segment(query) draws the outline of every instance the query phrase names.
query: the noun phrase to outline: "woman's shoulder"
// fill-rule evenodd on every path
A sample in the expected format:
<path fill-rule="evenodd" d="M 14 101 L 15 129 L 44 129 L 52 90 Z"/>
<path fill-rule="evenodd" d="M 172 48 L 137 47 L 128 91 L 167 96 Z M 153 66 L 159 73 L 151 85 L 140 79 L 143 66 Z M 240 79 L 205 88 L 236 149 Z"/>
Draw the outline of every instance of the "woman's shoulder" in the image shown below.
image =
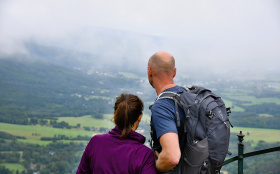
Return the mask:
<path fill-rule="evenodd" d="M 153 152 L 150 148 L 143 144 L 139 144 L 138 148 L 137 149 L 137 153 L 146 154 L 146 155 L 149 154 L 153 154 Z"/>
<path fill-rule="evenodd" d="M 139 162 L 135 162 L 142 165 L 143 169 L 145 168 L 145 172 L 143 173 L 156 173 L 155 166 L 155 159 L 153 151 L 148 147 L 147 146 L 142 144 L 141 148 L 139 148 L 139 151 L 138 149 L 135 155 L 135 160 Z"/>
<path fill-rule="evenodd" d="M 107 136 L 107 134 L 95 134 L 91 137 L 90 142 L 94 142 L 99 141 L 102 139 L 106 138 Z"/>
<path fill-rule="evenodd" d="M 94 134 L 93 133 L 92 138 L 96 138 L 94 139 L 103 137 L 107 134 Z"/>

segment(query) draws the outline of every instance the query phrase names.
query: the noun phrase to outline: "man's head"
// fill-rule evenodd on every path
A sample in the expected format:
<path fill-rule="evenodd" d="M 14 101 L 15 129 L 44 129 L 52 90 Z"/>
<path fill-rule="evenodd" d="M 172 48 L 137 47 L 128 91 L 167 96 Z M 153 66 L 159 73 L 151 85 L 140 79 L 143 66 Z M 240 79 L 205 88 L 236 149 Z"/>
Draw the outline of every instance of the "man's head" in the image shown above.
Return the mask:
<path fill-rule="evenodd" d="M 174 78 L 176 74 L 175 61 L 174 57 L 169 53 L 164 51 L 160 51 L 162 52 L 158 52 L 151 56 L 148 62 L 148 78 L 150 83 L 154 88 L 154 84 L 153 78 L 155 77 L 163 80 L 163 82 L 166 81 L 170 81 L 170 79 L 173 83 L 173 78 Z"/>

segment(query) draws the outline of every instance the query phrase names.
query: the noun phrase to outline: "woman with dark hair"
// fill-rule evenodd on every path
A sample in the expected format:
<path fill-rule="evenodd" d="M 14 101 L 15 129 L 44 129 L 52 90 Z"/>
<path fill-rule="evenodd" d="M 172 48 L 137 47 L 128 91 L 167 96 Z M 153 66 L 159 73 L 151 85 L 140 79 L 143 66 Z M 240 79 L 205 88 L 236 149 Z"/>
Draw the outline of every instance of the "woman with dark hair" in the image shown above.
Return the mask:
<path fill-rule="evenodd" d="M 87 173 L 104 174 L 154 174 L 156 173 L 154 156 L 152 150 L 144 145 L 145 137 L 134 131 L 137 129 L 142 117 L 142 113 L 144 106 L 142 100 L 138 96 L 131 94 L 122 94 L 117 97 L 114 108 L 114 123 L 117 125 L 113 129 L 106 134 L 96 135 L 91 139 L 86 148 L 81 159 L 77 172 L 77 174 Z"/>

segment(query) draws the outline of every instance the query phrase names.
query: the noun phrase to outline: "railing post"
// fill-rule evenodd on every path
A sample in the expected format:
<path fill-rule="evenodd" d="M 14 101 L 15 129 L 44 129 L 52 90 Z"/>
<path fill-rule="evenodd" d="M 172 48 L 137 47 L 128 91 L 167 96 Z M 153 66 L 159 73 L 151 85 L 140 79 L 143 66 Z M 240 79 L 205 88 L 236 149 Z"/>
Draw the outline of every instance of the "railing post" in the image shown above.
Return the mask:
<path fill-rule="evenodd" d="M 243 174 L 243 158 L 244 148 L 244 144 L 241 142 L 245 139 L 243 139 L 245 135 L 242 134 L 242 131 L 239 131 L 241 132 L 237 135 L 238 137 L 239 142 L 238 145 L 238 174 Z"/>

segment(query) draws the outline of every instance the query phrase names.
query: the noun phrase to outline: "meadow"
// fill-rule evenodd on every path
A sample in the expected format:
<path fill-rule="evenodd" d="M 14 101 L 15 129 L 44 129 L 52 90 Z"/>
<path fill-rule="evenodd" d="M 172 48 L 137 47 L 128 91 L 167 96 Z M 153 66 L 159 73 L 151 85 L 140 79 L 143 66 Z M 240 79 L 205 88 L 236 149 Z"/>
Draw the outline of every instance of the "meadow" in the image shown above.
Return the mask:
<path fill-rule="evenodd" d="M 4 166 L 10 170 L 11 171 L 13 171 L 13 174 L 16 174 L 16 171 L 21 172 L 26 169 L 21 165 L 16 163 L 17 164 L 13 163 L 3 163 L 1 164 L 0 165 L 0 166 Z"/>
<path fill-rule="evenodd" d="M 233 113 L 234 112 L 243 112 L 246 110 L 244 108 L 236 106 L 234 106 L 234 102 L 226 99 L 223 99 L 223 100 L 225 103 L 226 107 L 230 107 Z"/>
<path fill-rule="evenodd" d="M 87 136 L 92 136 L 95 134 L 99 134 L 102 132 L 94 131 L 88 131 L 84 130 L 84 127 L 105 128 L 110 129 L 114 127 L 114 124 L 112 120 L 114 114 L 104 114 L 102 119 L 93 118 L 91 115 L 87 115 L 80 117 L 58 117 L 57 122 L 67 122 L 70 126 L 74 126 L 70 129 L 54 128 L 49 125 L 45 126 L 37 125 L 20 125 L 4 123 L 0 123 L 0 131 L 6 132 L 12 135 L 17 136 L 25 137 L 27 139 L 17 139 L 17 141 L 25 143 L 29 143 L 38 145 L 45 146 L 53 142 L 54 141 L 42 141 L 40 137 L 52 137 L 60 135 L 64 135 L 68 137 Z M 245 135 L 244 142 L 249 142 L 253 148 L 258 145 L 259 141 L 264 141 L 268 143 L 280 142 L 280 129 L 267 129 L 255 128 L 239 127 L 235 127 L 231 129 L 232 134 L 231 136 L 237 144 L 238 138 L 234 136 L 241 131 Z M 20 172 L 26 169 L 20 164 L 18 163 L 2 163 L 1 165 L 7 168 L 15 174 L 16 174 L 16 170 Z M 150 117 L 148 115 L 144 114 L 142 118 L 142 122 L 139 124 L 146 125 L 143 127 L 145 130 L 145 136 L 149 139 L 148 129 L 149 129 L 148 125 L 150 121 Z M 68 140 L 56 140 L 56 142 L 70 143 L 71 142 L 82 143 L 86 145 L 88 141 Z M 272 117 L 268 114 L 260 114 L 261 117 Z M 72 128 L 78 125 L 76 124 L 80 124 L 80 128 Z M 235 109 L 243 110 L 239 108 L 235 108 Z M 6 141 L 12 141 L 11 139 Z M 82 152 L 79 153 L 82 154 Z"/>
<path fill-rule="evenodd" d="M 69 125 L 74 126 L 80 123 L 81 128 L 63 129 L 37 125 L 20 125 L 4 123 L 0 123 L 0 131 L 6 132 L 15 136 L 22 136 L 27 139 L 18 139 L 18 141 L 35 144 L 45 145 L 53 141 L 41 141 L 40 138 L 43 137 L 52 137 L 56 135 L 64 135 L 69 137 L 86 136 L 91 136 L 95 134 L 100 134 L 100 132 L 94 131 L 85 131 L 82 127 L 86 126 L 95 127 L 104 127 L 109 129 L 113 128 L 114 124 L 111 120 L 113 115 L 109 114 L 105 114 L 103 119 L 97 119 L 90 116 L 76 117 L 59 117 L 58 120 L 59 122 L 62 121 L 68 122 Z M 280 142 L 280 130 L 276 129 L 247 128 L 245 127 L 235 127 L 231 129 L 231 133 L 239 133 L 241 130 L 245 136 L 245 141 L 250 141 L 254 145 L 261 141 L 265 141 L 269 143 L 276 142 Z M 142 124 L 148 124 L 149 118 L 148 114 L 143 116 Z M 66 143 L 70 142 L 75 140 L 58 140 Z M 87 142 L 85 141 L 74 141 L 77 142 Z M 145 130 L 148 132 L 150 130 Z"/>
<path fill-rule="evenodd" d="M 80 124 L 82 126 L 90 127 L 101 128 L 99 127 L 109 128 L 109 129 L 113 127 L 114 125 L 114 124 L 111 120 L 113 116 L 112 114 L 104 114 L 102 119 L 93 118 L 91 115 L 88 115 L 80 117 L 58 117 L 58 122 L 64 121 L 68 123 L 71 126 L 77 126 L 75 125 Z"/>
<path fill-rule="evenodd" d="M 239 127 L 235 127 L 231 129 L 232 134 L 233 133 L 240 133 L 241 130 L 243 135 L 244 134 L 245 135 L 244 139 L 245 143 L 247 141 L 251 142 L 252 146 L 256 146 L 259 141 L 264 141 L 269 143 L 280 142 L 280 130 L 278 129 L 271 129 L 253 128 Z M 236 138 L 237 140 L 237 137 Z"/>
<path fill-rule="evenodd" d="M 275 96 L 276 97 L 264 97 L 258 98 L 254 96 L 248 94 L 253 93 L 255 92 L 251 90 L 247 90 L 243 89 L 244 90 L 236 89 L 224 89 L 224 90 L 221 94 L 221 96 L 223 96 L 227 98 L 228 100 L 225 100 L 229 103 L 225 103 L 230 105 L 234 104 L 230 100 L 234 100 L 236 103 L 236 101 L 245 102 L 247 102 L 242 105 L 248 106 L 249 105 L 256 105 L 266 103 L 274 103 L 278 105 L 280 105 L 280 99 Z M 280 85 L 279 83 L 276 85 Z"/>
<path fill-rule="evenodd" d="M 40 139 L 42 137 L 52 137 L 56 135 L 64 135 L 68 137 L 77 137 L 78 135 L 83 136 L 91 136 L 98 133 L 99 132 L 88 131 L 84 131 L 86 130 L 76 128 L 68 129 L 52 128 L 52 127 L 36 125 L 20 125 L 5 123 L 0 123 L 0 131 L 6 132 L 12 135 L 17 136 L 25 137 L 27 139 L 21 139 L 20 141 L 32 143 L 36 144 L 41 142 Z"/>
<path fill-rule="evenodd" d="M 103 119 L 98 119 L 91 117 L 93 116 L 88 115 L 80 117 L 58 117 L 58 122 L 63 121 L 67 122 L 70 126 L 75 126 L 78 124 L 80 124 L 82 126 L 100 128 L 102 127 L 110 129 L 114 127 L 113 118 L 113 114 L 103 114 Z M 141 122 L 148 123 L 149 123 L 150 119 L 150 118 L 147 114 L 143 114 Z"/>

